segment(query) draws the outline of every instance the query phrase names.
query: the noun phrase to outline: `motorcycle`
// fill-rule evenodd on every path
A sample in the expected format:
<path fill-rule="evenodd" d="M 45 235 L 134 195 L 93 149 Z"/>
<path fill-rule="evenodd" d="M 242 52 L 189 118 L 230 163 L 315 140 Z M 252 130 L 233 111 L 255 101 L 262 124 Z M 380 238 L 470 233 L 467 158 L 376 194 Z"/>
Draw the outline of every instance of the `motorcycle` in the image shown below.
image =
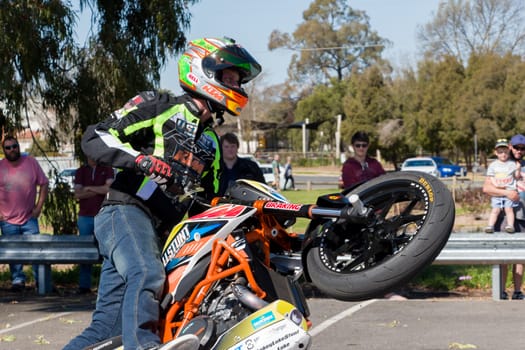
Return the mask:
<path fill-rule="evenodd" d="M 159 333 L 163 344 L 175 338 L 194 337 L 198 339 L 195 349 L 307 349 L 311 343 L 308 305 L 301 289 L 301 281 L 309 281 L 328 296 L 341 300 L 356 301 L 382 296 L 410 280 L 437 256 L 448 239 L 454 222 L 455 210 L 451 194 L 443 183 L 433 176 L 417 172 L 398 172 L 386 174 L 346 191 L 320 196 L 315 204 L 295 204 L 267 185 L 247 180 L 239 180 L 229 188 L 224 197 L 215 198 L 209 203 L 210 208 L 176 225 L 168 236 L 161 254 L 167 276 L 161 306 L 162 316 L 159 322 Z M 308 218 L 310 222 L 304 234 L 293 233 L 291 229 L 297 218 Z M 88 349 L 116 349 L 120 340 L 116 338 L 94 345 Z"/>

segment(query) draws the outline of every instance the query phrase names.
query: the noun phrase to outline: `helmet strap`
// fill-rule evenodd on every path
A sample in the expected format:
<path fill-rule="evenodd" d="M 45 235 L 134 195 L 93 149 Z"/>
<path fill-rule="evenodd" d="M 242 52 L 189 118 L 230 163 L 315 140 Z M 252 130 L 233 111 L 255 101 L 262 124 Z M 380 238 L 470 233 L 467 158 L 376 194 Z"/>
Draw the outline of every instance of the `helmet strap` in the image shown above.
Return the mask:
<path fill-rule="evenodd" d="M 217 111 L 215 107 L 214 109 L 214 104 L 210 101 L 211 100 L 205 99 L 206 102 L 209 110 L 213 113 L 217 113 Z"/>
<path fill-rule="evenodd" d="M 225 120 L 224 117 L 224 110 L 220 110 L 215 113 L 215 122 L 214 127 L 219 126 L 223 124 Z"/>

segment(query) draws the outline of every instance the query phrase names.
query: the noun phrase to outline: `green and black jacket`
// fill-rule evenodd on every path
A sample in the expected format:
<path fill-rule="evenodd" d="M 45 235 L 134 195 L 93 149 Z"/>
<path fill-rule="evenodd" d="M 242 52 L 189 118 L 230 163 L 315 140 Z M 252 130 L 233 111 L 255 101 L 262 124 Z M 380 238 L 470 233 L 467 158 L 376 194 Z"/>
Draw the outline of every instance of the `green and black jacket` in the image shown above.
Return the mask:
<path fill-rule="evenodd" d="M 141 205 L 166 229 L 181 219 L 185 211 L 177 201 L 163 192 L 157 184 L 135 169 L 135 158 L 140 154 L 154 155 L 161 158 L 186 175 L 185 179 L 199 183 L 204 188 L 206 197 L 211 198 L 219 192 L 219 184 L 221 157 L 220 142 L 210 123 L 203 125 L 198 115 L 198 110 L 190 96 L 184 95 L 177 97 L 148 90 L 139 94 L 127 102 L 124 107 L 112 113 L 110 117 L 99 123 L 88 127 L 82 139 L 82 148 L 85 154 L 95 160 L 100 164 L 109 165 L 119 170 L 109 192 L 129 195 L 134 200 L 139 200 Z"/>

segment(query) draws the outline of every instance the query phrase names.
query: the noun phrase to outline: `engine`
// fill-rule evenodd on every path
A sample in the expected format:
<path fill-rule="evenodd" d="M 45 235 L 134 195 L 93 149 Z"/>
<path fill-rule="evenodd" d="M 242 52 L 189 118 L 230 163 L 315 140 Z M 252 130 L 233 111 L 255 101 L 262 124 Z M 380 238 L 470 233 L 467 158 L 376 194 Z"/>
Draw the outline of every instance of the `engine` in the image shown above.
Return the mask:
<path fill-rule="evenodd" d="M 200 313 L 202 315 L 206 315 L 212 319 L 217 326 L 216 333 L 221 334 L 236 324 L 256 310 L 268 304 L 260 299 L 246 288 L 246 282 L 244 278 L 238 278 L 236 281 L 228 283 L 222 280 L 207 297 L 202 306 Z"/>

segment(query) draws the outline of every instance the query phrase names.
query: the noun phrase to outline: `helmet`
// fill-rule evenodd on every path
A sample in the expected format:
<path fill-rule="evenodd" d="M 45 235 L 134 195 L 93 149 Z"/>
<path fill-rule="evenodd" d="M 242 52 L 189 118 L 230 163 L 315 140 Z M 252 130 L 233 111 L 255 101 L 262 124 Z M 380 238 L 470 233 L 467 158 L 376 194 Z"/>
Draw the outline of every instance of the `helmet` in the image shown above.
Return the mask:
<path fill-rule="evenodd" d="M 179 81 L 182 88 L 191 94 L 195 94 L 212 102 L 212 106 L 221 110 L 225 110 L 233 115 L 238 116 L 248 101 L 248 96 L 242 88 L 230 86 L 221 81 L 223 70 L 229 68 L 237 70 L 240 75 L 239 86 L 253 80 L 261 71 L 261 66 L 249 53 L 232 39 L 226 38 L 221 39 L 211 38 L 203 38 L 191 41 L 187 49 L 182 55 L 178 62 L 179 70 Z"/>

